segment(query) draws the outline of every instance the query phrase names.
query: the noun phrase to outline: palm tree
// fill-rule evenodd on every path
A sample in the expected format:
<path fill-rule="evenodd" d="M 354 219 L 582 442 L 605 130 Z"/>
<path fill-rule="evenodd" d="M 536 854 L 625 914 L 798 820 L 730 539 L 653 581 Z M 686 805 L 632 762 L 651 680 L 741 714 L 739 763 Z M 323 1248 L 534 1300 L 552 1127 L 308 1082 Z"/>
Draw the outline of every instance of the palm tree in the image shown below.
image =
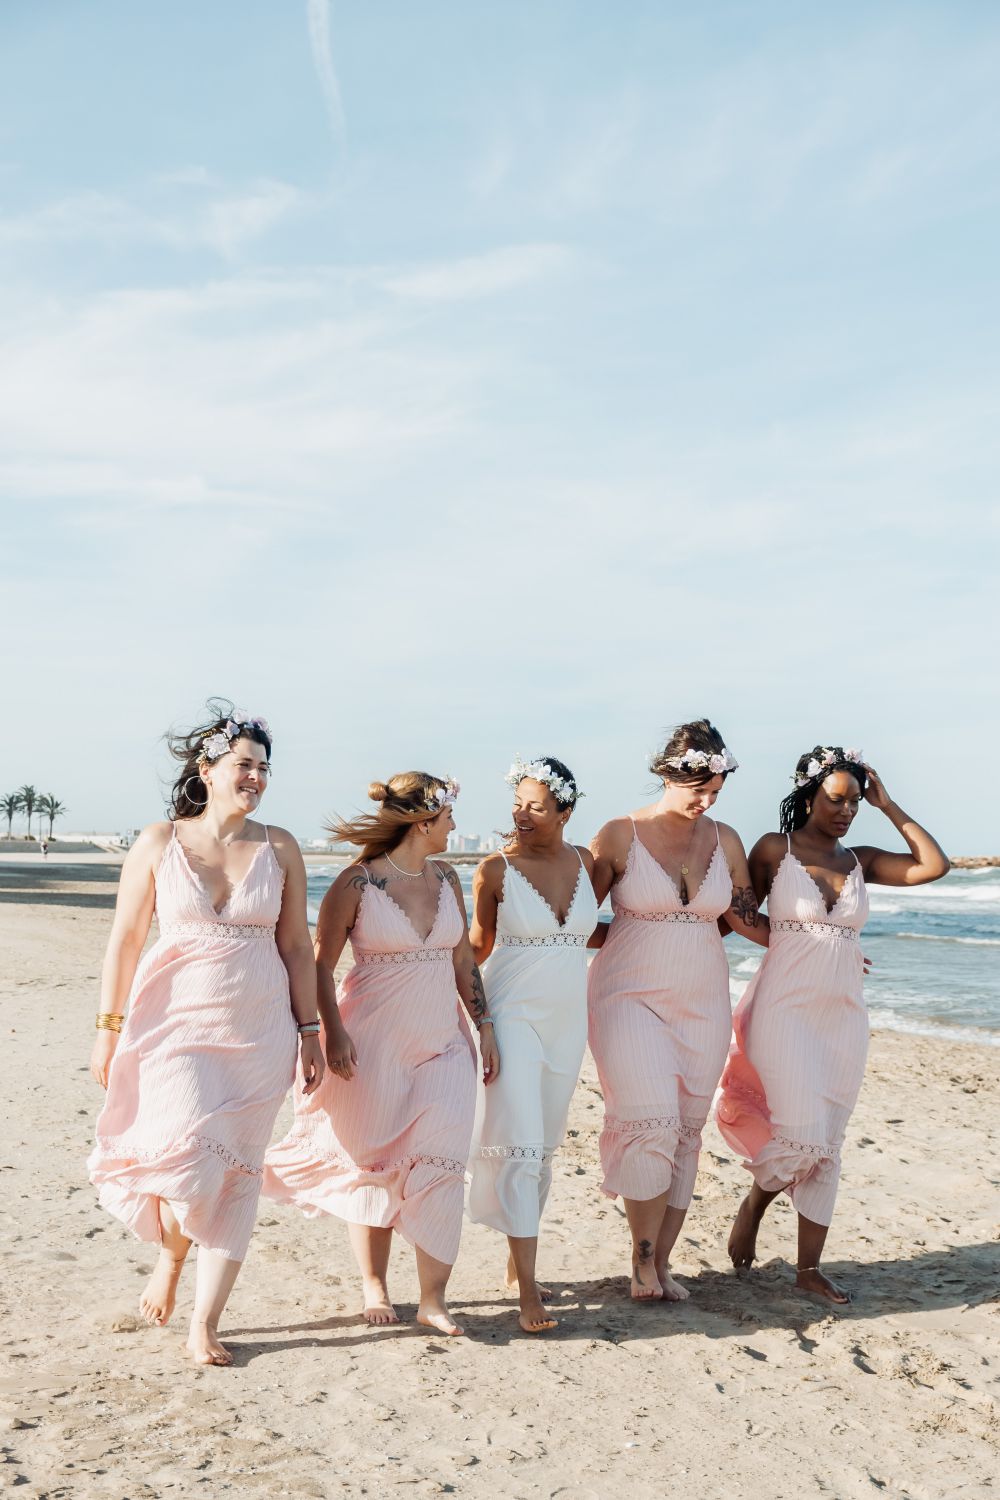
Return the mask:
<path fill-rule="evenodd" d="M 48 818 L 49 823 L 48 838 L 53 838 L 53 825 L 55 818 L 64 815 L 68 810 L 66 805 L 57 800 L 53 794 L 44 794 L 38 800 L 36 805 L 40 815 Z"/>
<path fill-rule="evenodd" d="M 31 837 L 31 819 L 38 800 L 38 795 L 35 788 L 29 784 L 21 787 L 16 795 L 20 798 L 21 809 L 26 813 L 28 824 L 28 836 Z"/>
<path fill-rule="evenodd" d="M 11 838 L 12 818 L 21 810 L 22 804 L 20 794 L 11 792 L 0 799 L 0 814 L 7 817 L 7 839 Z"/>

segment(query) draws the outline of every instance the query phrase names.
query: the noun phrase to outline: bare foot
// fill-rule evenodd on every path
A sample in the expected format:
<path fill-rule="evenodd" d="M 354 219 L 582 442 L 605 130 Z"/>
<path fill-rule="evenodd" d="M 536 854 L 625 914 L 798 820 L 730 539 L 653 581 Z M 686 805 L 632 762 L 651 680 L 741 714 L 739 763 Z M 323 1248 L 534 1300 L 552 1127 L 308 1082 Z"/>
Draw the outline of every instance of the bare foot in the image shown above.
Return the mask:
<path fill-rule="evenodd" d="M 756 1242 L 761 1219 L 753 1213 L 749 1196 L 742 1201 L 733 1224 L 728 1243 L 728 1253 L 735 1268 L 739 1269 L 751 1267 L 756 1257 Z"/>
<path fill-rule="evenodd" d="M 141 1296 L 139 1307 L 142 1318 L 150 1325 L 163 1326 L 167 1323 L 175 1307 L 177 1287 L 184 1262 L 184 1256 L 178 1258 L 161 1246 L 155 1269 Z"/>
<path fill-rule="evenodd" d="M 505 1284 L 508 1291 L 515 1289 L 519 1284 L 516 1270 L 512 1256 L 509 1256 L 505 1276 Z M 546 1299 L 553 1296 L 551 1289 L 537 1284 L 537 1290 L 541 1298 Z"/>
<path fill-rule="evenodd" d="M 689 1300 L 690 1292 L 674 1278 L 670 1271 L 669 1261 L 656 1266 L 656 1275 L 662 1289 L 663 1300 L 672 1301 L 680 1301 Z"/>
<path fill-rule="evenodd" d="M 186 1345 L 196 1364 L 214 1366 L 230 1366 L 234 1363 L 232 1353 L 219 1341 L 217 1330 L 207 1323 L 192 1321 L 190 1332 Z"/>
<path fill-rule="evenodd" d="M 530 1334 L 536 1334 L 550 1331 L 558 1326 L 558 1320 L 554 1318 L 542 1300 L 539 1289 L 535 1287 L 532 1293 L 522 1293 L 520 1299 L 519 1324 L 523 1331 Z"/>
<path fill-rule="evenodd" d="M 637 1246 L 633 1245 L 631 1287 L 631 1297 L 635 1300 L 662 1300 L 663 1290 L 655 1272 L 653 1249 L 651 1242 L 647 1239 L 642 1239 Z"/>
<path fill-rule="evenodd" d="M 364 1280 L 364 1298 L 363 1317 L 370 1326 L 382 1326 L 398 1323 L 399 1319 L 389 1298 L 386 1284 L 378 1279 Z"/>
<path fill-rule="evenodd" d="M 461 1336 L 466 1331 L 452 1319 L 442 1298 L 427 1298 L 420 1301 L 415 1320 L 420 1324 L 434 1329 L 449 1336 Z"/>
<path fill-rule="evenodd" d="M 797 1270 L 796 1288 L 805 1294 L 839 1305 L 851 1304 L 851 1296 L 846 1290 L 836 1285 L 817 1268 Z"/>

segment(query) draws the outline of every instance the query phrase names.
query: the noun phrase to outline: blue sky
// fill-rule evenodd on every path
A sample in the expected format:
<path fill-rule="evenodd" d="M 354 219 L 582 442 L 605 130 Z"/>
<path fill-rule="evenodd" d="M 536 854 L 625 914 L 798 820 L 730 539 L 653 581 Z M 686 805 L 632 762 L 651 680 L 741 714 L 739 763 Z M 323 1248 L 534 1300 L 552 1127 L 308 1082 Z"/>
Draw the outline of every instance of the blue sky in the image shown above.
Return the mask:
<path fill-rule="evenodd" d="M 370 778 L 415 765 L 461 777 L 460 826 L 474 832 L 504 825 L 510 755 L 560 754 L 586 788 L 577 837 L 645 797 L 644 759 L 664 725 L 707 712 L 743 762 L 719 809 L 750 841 L 769 826 L 797 755 L 818 740 L 863 745 L 897 796 L 957 853 L 1000 850 L 1000 828 L 977 787 L 999 729 L 995 690 L 998 412 L 996 268 L 1000 222 L 1000 15 L 991 6 L 593 3 L 432 4 L 173 0 L 172 5 L 7 1 L 0 15 L 0 502 L 6 634 L 0 791 L 29 781 L 64 798 L 74 827 L 128 827 L 160 815 L 161 733 L 217 691 L 269 716 L 277 734 L 269 816 L 310 836 L 328 811 L 356 807 Z"/>

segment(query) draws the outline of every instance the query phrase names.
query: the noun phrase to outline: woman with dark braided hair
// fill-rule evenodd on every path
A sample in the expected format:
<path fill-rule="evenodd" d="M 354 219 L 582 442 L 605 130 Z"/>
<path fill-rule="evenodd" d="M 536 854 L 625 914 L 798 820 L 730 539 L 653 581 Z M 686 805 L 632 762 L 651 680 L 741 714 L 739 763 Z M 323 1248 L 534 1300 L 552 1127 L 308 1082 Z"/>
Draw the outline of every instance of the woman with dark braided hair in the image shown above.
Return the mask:
<path fill-rule="evenodd" d="M 863 996 L 864 962 L 857 939 L 869 913 L 865 885 L 914 886 L 942 878 L 950 868 L 948 859 L 932 836 L 895 804 L 859 750 L 819 745 L 798 759 L 792 792 L 780 805 L 780 833 L 765 834 L 750 851 L 749 870 L 758 901 L 768 900 L 770 947 L 734 1015 L 734 1038 L 715 1118 L 725 1139 L 744 1156 L 755 1183 L 740 1207 L 729 1240 L 729 1254 L 737 1269 L 753 1265 L 759 1225 L 770 1202 L 786 1190 L 798 1214 L 797 1285 L 802 1291 L 837 1304 L 850 1302 L 850 1295 L 823 1274 L 819 1264 L 832 1216 L 840 1173 L 840 1151 L 864 1075 L 868 1041 L 868 1018 Z M 905 855 L 866 845 L 847 849 L 842 844 L 863 800 L 885 814 L 909 847 Z"/>

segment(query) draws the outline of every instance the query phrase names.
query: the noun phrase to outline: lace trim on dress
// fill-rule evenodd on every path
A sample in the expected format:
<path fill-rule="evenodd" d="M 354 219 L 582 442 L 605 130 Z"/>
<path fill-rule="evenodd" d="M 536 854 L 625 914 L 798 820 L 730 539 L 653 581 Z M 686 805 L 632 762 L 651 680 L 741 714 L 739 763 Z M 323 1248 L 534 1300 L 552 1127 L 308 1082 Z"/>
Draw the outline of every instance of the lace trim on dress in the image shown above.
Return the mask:
<path fill-rule="evenodd" d="M 841 1159 L 840 1147 L 828 1144 L 816 1144 L 798 1141 L 780 1134 L 773 1134 L 772 1139 L 777 1143 L 797 1153 L 818 1159 L 826 1159 L 838 1165 Z"/>
<path fill-rule="evenodd" d="M 160 923 L 160 937 L 172 939 L 179 937 L 242 939 L 262 939 L 273 938 L 275 933 L 275 925 L 232 923 L 226 923 L 208 920 L 185 920 Z"/>
<path fill-rule="evenodd" d="M 124 1137 L 98 1138 L 98 1145 L 103 1154 L 130 1162 L 146 1164 L 159 1162 L 165 1157 L 194 1147 L 201 1151 L 216 1155 L 230 1168 L 249 1176 L 258 1177 L 262 1175 L 262 1167 L 244 1161 L 219 1141 L 203 1135 L 191 1135 L 176 1141 L 165 1142 L 155 1147 L 136 1147 Z"/>
<path fill-rule="evenodd" d="M 666 912 L 638 912 L 616 902 L 615 909 L 615 914 L 643 921 L 652 922 L 662 922 L 716 924 L 717 918 L 713 916 L 694 912 L 688 909 Z"/>
<path fill-rule="evenodd" d="M 562 932 L 545 936 L 523 937 L 505 934 L 496 935 L 495 947 L 555 947 L 559 946 L 586 947 L 588 935 Z"/>
<path fill-rule="evenodd" d="M 356 1161 L 345 1152 L 317 1143 L 309 1129 L 299 1129 L 290 1134 L 306 1142 L 312 1155 L 319 1160 L 364 1174 L 389 1173 L 404 1168 L 411 1168 L 417 1165 L 428 1165 L 444 1170 L 453 1175 L 464 1177 L 467 1163 L 452 1158 L 426 1153 L 413 1153 L 388 1162 L 362 1163 Z"/>
<path fill-rule="evenodd" d="M 674 1129 L 683 1137 L 693 1139 L 700 1136 L 703 1126 L 700 1121 L 686 1120 L 676 1116 L 664 1115 L 664 1116 L 629 1119 L 605 1118 L 604 1131 L 616 1134 L 629 1134 L 656 1129 Z"/>
<path fill-rule="evenodd" d="M 819 920 L 771 919 L 770 930 L 774 932 L 790 931 L 807 932 L 819 935 L 833 934 L 844 939 L 857 941 L 859 937 L 858 931 L 852 927 L 830 922 L 824 922 Z"/>
<path fill-rule="evenodd" d="M 538 1161 L 543 1163 L 552 1159 L 555 1151 L 542 1146 L 524 1145 L 489 1145 L 480 1147 L 479 1155 L 481 1159 L 505 1159 Z"/>
<path fill-rule="evenodd" d="M 452 959 L 454 950 L 450 947 L 435 947 L 410 950 L 382 952 L 374 951 L 363 951 L 357 954 L 356 961 L 357 965 L 374 967 L 405 964 L 413 962 L 440 962 Z"/>

